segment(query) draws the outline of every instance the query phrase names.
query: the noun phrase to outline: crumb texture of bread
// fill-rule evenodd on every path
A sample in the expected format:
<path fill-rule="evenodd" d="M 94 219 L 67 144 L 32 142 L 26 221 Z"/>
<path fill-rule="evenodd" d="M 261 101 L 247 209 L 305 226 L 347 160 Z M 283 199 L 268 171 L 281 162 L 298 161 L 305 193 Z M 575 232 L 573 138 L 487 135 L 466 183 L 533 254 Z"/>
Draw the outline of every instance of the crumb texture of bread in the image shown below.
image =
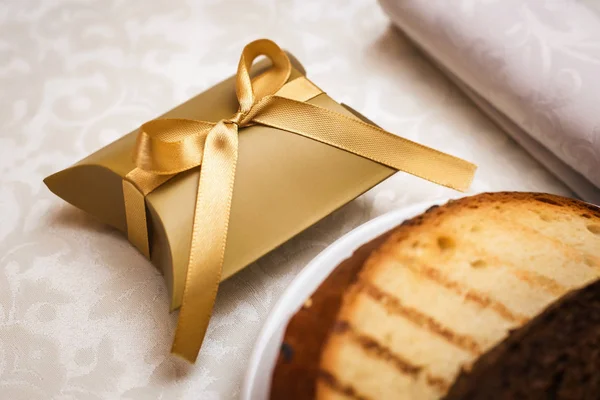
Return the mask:
<path fill-rule="evenodd" d="M 453 201 L 443 206 L 432 208 L 425 213 L 404 223 L 395 230 L 384 244 L 372 253 L 365 263 L 356 282 L 346 291 L 334 325 L 321 352 L 317 390 L 317 399 L 438 399 L 446 395 L 462 368 L 468 370 L 478 358 L 506 338 L 510 331 L 521 327 L 563 295 L 596 280 L 600 275 L 600 209 L 587 203 L 548 194 L 514 192 L 486 193 Z"/>

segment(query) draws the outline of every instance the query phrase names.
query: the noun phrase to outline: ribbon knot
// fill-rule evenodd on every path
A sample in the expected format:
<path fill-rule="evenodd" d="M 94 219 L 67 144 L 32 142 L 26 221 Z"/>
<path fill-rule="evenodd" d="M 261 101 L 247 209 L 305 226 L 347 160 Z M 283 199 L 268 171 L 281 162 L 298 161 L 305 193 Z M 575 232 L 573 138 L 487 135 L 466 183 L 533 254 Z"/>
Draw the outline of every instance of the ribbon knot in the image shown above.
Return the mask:
<path fill-rule="evenodd" d="M 229 119 L 223 120 L 223 122 L 228 123 L 234 124 L 235 125 L 239 128 L 243 126 L 242 125 L 241 121 L 243 121 L 245 117 L 245 115 L 241 112 L 238 111 L 233 117 Z"/>
<path fill-rule="evenodd" d="M 469 186 L 476 167 L 470 163 L 399 137 L 361 120 L 334 112 L 306 102 L 322 92 L 304 77 L 289 81 L 291 66 L 289 58 L 273 41 L 263 39 L 247 44 L 241 55 L 236 77 L 236 93 L 240 107 L 232 117 L 216 122 L 181 119 L 158 119 L 142 124 L 138 135 L 133 157 L 136 167 L 124 177 L 123 186 L 129 240 L 146 256 L 150 255 L 145 207 L 145 196 L 177 174 L 201 165 L 195 207 L 189 258 L 179 317 L 172 351 L 191 361 L 196 359 L 206 331 L 219 285 L 225 252 L 238 149 L 238 129 L 259 124 L 301 135 L 452 188 L 464 190 Z M 254 60 L 263 54 L 273 62 L 271 68 L 251 79 L 250 69 Z"/>
<path fill-rule="evenodd" d="M 227 124 L 232 124 L 237 126 L 237 128 L 243 128 L 251 125 L 251 119 L 252 119 L 250 115 L 252 111 L 252 108 L 250 111 L 245 113 L 241 111 L 236 112 L 233 116 L 227 119 L 221 121 Z"/>

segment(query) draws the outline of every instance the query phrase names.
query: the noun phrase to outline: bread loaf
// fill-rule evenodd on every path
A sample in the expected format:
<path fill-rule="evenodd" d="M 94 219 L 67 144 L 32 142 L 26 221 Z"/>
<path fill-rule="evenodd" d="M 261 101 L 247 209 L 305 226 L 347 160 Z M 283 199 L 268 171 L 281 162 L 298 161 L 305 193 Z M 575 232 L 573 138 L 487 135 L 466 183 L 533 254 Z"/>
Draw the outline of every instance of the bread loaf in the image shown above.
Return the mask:
<path fill-rule="evenodd" d="M 523 325 L 551 303 L 571 290 L 587 284 L 600 277 L 600 209 L 579 201 L 546 194 L 524 193 L 489 193 L 461 199 L 430 210 L 398 227 L 383 245 L 372 253 L 365 263 L 355 283 L 346 290 L 339 312 L 322 349 L 316 393 L 318 399 L 438 399 L 445 395 L 462 369 L 468 370 L 478 358 L 505 338 L 510 331 Z"/>

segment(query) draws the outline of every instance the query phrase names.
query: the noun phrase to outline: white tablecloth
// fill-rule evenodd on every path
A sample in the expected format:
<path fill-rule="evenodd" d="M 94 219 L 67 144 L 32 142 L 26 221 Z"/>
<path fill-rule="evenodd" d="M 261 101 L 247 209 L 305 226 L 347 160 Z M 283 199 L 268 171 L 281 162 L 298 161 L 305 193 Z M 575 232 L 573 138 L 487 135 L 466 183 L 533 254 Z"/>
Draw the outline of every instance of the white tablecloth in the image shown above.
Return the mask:
<path fill-rule="evenodd" d="M 70 164 L 234 72 L 242 46 L 257 37 L 271 37 L 302 60 L 312 80 L 338 100 L 346 102 L 388 130 L 463 157 L 480 165 L 471 191 L 528 190 L 570 195 L 569 191 L 483 115 L 390 26 L 375 1 L 356 0 L 314 1 L 300 0 L 206 1 L 188 0 L 6 0 L 0 3 L 0 399 L 155 399 L 230 399 L 238 396 L 245 367 L 262 322 L 285 287 L 309 260 L 347 231 L 380 214 L 418 201 L 459 195 L 401 172 L 222 284 L 207 338 L 197 363 L 191 367 L 168 355 L 177 315 L 169 313 L 166 289 L 160 274 L 119 234 L 53 196 L 42 184 L 42 178 Z"/>

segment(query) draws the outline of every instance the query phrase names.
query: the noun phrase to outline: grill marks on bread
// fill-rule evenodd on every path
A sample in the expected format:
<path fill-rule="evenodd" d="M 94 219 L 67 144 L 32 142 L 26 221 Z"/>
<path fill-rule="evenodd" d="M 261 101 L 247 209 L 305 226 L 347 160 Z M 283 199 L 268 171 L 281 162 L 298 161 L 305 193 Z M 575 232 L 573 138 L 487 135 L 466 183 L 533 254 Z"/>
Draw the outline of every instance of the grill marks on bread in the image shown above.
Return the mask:
<path fill-rule="evenodd" d="M 436 283 L 450 290 L 459 296 L 463 296 L 465 300 L 475 303 L 483 308 L 490 308 L 504 318 L 510 321 L 524 323 L 529 319 L 525 316 L 514 312 L 500 302 L 493 299 L 487 294 L 467 287 L 457 282 L 450 279 L 439 269 L 413 261 L 402 264 L 413 272 L 419 274 Z M 476 261 L 481 261 L 481 258 Z"/>
<path fill-rule="evenodd" d="M 341 371 L 336 359 L 347 346 L 357 346 L 363 349 L 366 357 L 381 360 L 382 374 L 388 376 L 393 371 L 411 381 L 393 398 L 413 398 L 417 392 L 420 397 L 434 399 L 443 396 L 458 372 L 469 365 L 513 329 L 525 323 L 548 304 L 567 291 L 600 276 L 600 238 L 586 227 L 600 220 L 600 210 L 581 202 L 549 195 L 501 193 L 485 194 L 452 202 L 404 223 L 378 251 L 374 252 L 366 263 L 358 281 L 346 296 L 338 317 L 338 329 L 334 329 L 330 338 L 341 336 L 327 344 L 322 355 L 321 367 L 337 384 L 328 386 L 335 392 L 340 388 L 350 388 L 364 398 L 386 396 L 374 386 L 364 385 L 361 379 L 347 379 L 371 373 L 361 370 L 361 361 L 347 367 L 353 371 Z M 448 350 L 465 352 L 463 358 L 445 369 L 436 362 L 438 354 L 414 353 L 411 341 L 401 345 L 384 337 L 377 338 L 364 332 L 372 329 L 377 320 L 364 324 L 368 319 L 368 309 L 375 311 L 378 306 L 384 309 L 383 319 L 396 318 L 405 319 L 422 331 L 424 336 L 435 337 L 445 342 Z M 362 318 L 353 318 L 353 311 L 368 298 L 373 301 Z M 455 315 L 444 315 L 444 301 Z M 432 372 L 436 368 L 443 372 L 439 375 Z M 427 364 L 420 359 L 434 360 Z M 412 284 L 413 294 L 407 283 Z"/>
<path fill-rule="evenodd" d="M 401 373 L 413 376 L 417 375 L 421 372 L 422 367 L 413 364 L 402 357 L 395 354 L 376 340 L 368 336 L 358 332 L 346 321 L 338 321 L 333 329 L 334 334 L 347 336 L 352 340 L 358 343 L 365 351 L 373 353 L 377 357 L 383 359 L 392 363 Z"/>
<path fill-rule="evenodd" d="M 334 374 L 330 373 L 326 371 L 320 371 L 319 375 L 319 379 L 323 384 L 337 394 L 349 399 L 356 400 L 370 400 L 366 397 L 362 396 L 357 393 L 355 388 L 350 384 L 344 384 L 339 381 Z"/>
<path fill-rule="evenodd" d="M 338 321 L 333 330 L 333 334 L 338 335 L 343 335 L 360 346 L 365 352 L 394 366 L 399 373 L 416 378 L 423 372 L 423 367 L 415 364 L 402 356 L 394 353 L 390 349 L 373 338 L 359 332 L 347 321 Z M 443 392 L 449 389 L 450 383 L 443 378 L 429 373 L 425 373 L 425 378 L 428 383 L 438 391 Z M 346 389 L 346 393 L 350 393 L 358 398 L 365 398 L 358 395 L 353 387 L 350 384 Z M 330 377 L 332 381 L 335 381 L 335 376 L 323 370 L 323 374 Z M 341 387 L 337 382 L 332 386 Z"/>
<path fill-rule="evenodd" d="M 434 318 L 415 308 L 404 305 L 400 299 L 381 290 L 374 285 L 360 280 L 357 285 L 360 289 L 379 303 L 391 314 L 396 314 L 401 316 L 423 329 L 436 334 L 443 338 L 448 342 L 475 355 L 481 354 L 481 350 L 480 346 L 475 339 L 467 335 L 462 335 L 445 326 Z"/>

